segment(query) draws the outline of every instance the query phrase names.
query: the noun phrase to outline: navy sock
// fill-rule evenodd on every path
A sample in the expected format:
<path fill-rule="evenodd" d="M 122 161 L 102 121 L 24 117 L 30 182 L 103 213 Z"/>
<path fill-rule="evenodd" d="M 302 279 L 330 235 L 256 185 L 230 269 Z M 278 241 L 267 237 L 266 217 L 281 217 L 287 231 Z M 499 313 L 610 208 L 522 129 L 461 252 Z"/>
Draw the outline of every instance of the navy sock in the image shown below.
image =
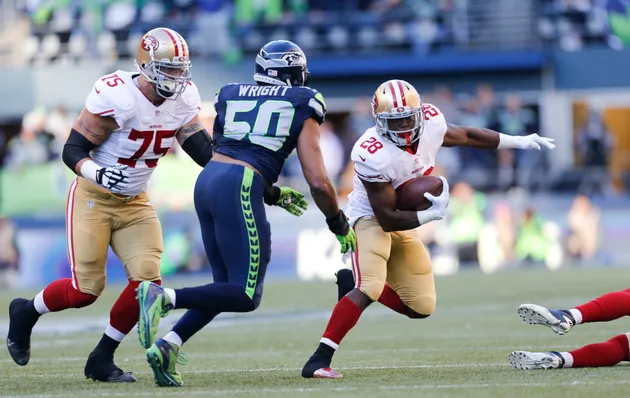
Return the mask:
<path fill-rule="evenodd" d="M 246 293 L 243 287 L 228 283 L 212 283 L 206 285 L 188 288 L 176 289 L 176 308 L 196 309 L 208 313 L 235 312 L 249 312 L 254 310 L 255 306 L 252 300 Z"/>
<path fill-rule="evenodd" d="M 183 343 L 184 343 L 191 337 L 204 327 L 218 315 L 218 313 L 211 313 L 192 309 L 187 311 L 178 321 L 171 331 L 175 332 L 181 338 Z"/>

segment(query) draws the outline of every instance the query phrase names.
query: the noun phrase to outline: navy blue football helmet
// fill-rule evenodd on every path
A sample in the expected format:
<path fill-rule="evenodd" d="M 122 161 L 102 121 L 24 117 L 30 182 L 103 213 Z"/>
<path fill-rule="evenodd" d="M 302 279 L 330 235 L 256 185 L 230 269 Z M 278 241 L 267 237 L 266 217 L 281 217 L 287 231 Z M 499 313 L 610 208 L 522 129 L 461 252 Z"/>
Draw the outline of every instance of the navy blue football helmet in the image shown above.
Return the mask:
<path fill-rule="evenodd" d="M 259 85 L 276 85 L 299 86 L 307 86 L 310 74 L 307 68 L 307 62 L 304 53 L 299 46 L 290 41 L 282 40 L 277 40 L 270 42 L 263 46 L 256 57 L 256 61 L 254 79 Z"/>

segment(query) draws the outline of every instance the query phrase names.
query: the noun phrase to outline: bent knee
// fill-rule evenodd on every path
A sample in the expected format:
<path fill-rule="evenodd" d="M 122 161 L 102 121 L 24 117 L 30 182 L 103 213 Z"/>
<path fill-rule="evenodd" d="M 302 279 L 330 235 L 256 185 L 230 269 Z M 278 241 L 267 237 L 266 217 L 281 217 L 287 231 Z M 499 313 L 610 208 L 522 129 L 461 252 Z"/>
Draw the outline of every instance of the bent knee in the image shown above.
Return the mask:
<path fill-rule="evenodd" d="M 102 291 L 102 288 L 97 294 L 90 292 L 86 291 L 82 291 L 71 287 L 68 292 L 68 294 L 72 308 L 82 308 L 90 305 L 96 301 Z"/>
<path fill-rule="evenodd" d="M 135 281 L 148 281 L 155 282 L 161 280 L 161 276 L 159 264 L 159 259 L 148 259 L 143 261 L 139 261 L 135 264 L 128 266 L 129 274 L 129 279 Z"/>
<path fill-rule="evenodd" d="M 435 296 L 419 296 L 413 300 L 409 303 L 405 303 L 410 309 L 409 313 L 407 314 L 409 318 L 416 319 L 423 319 L 428 317 L 435 312 L 436 299 Z"/>
<path fill-rule="evenodd" d="M 374 281 L 373 283 L 372 281 L 368 283 L 362 283 L 359 289 L 362 293 L 366 295 L 370 300 L 374 302 L 378 300 L 385 286 L 385 282 Z"/>

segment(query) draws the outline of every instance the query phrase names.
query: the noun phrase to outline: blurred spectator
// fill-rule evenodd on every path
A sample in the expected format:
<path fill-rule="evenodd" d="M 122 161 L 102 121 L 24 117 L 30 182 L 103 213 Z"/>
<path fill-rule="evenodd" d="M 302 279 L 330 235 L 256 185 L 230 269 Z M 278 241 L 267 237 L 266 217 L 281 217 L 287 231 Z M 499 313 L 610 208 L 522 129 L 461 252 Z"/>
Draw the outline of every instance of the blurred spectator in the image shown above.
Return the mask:
<path fill-rule="evenodd" d="M 534 209 L 530 207 L 525 210 L 521 224 L 517 234 L 515 252 L 518 259 L 527 262 L 531 262 L 540 263 L 544 262 L 547 252 L 548 243 L 543 230 L 543 221 L 541 217 L 537 215 Z"/>
<path fill-rule="evenodd" d="M 12 139 L 9 143 L 6 164 L 9 167 L 17 169 L 27 164 L 39 164 L 47 162 L 51 157 L 48 147 L 51 142 L 51 134 L 44 131 L 45 121 L 44 114 L 39 111 L 34 111 L 25 116 L 23 122 L 20 134 Z"/>
<path fill-rule="evenodd" d="M 477 262 L 477 246 L 480 234 L 484 224 L 483 212 L 486 205 L 486 196 L 479 192 L 475 192 L 468 183 L 459 181 L 451 189 L 450 201 L 449 206 L 450 222 L 449 226 L 452 237 L 452 241 L 456 246 L 460 262 Z"/>
<path fill-rule="evenodd" d="M 516 238 L 514 222 L 511 208 L 505 203 L 498 203 L 494 209 L 494 218 L 484 226 L 479 238 L 478 253 L 480 267 L 485 273 L 490 273 L 500 268 L 513 259 Z"/>
<path fill-rule="evenodd" d="M 536 130 L 535 119 L 531 111 L 523 107 L 522 101 L 520 97 L 514 94 L 506 95 L 504 108 L 497 111 L 494 129 L 508 135 L 515 136 L 522 136 L 527 134 Z M 517 151 L 509 149 L 499 150 L 498 159 L 498 180 L 499 188 L 503 190 L 517 185 L 516 172 L 518 168 L 519 173 L 519 186 L 523 186 L 525 179 L 532 170 L 537 154 L 532 154 L 528 151 Z"/>
<path fill-rule="evenodd" d="M 346 164 L 345 160 L 346 158 L 343 145 L 340 139 L 333 129 L 333 125 L 327 121 L 320 126 L 320 145 L 325 167 L 329 177 L 337 186 L 339 177 Z"/>
<path fill-rule="evenodd" d="M 371 103 L 372 99 L 368 97 L 362 97 L 357 99 L 350 114 L 350 125 L 351 129 L 352 145 L 364 134 L 367 129 L 375 126 L 375 122 L 372 113 Z"/>
<path fill-rule="evenodd" d="M 15 287 L 17 286 L 19 279 L 18 271 L 19 265 L 19 253 L 17 245 L 16 229 L 13 223 L 7 218 L 0 217 L 0 288 Z"/>
<path fill-rule="evenodd" d="M 65 106 L 59 105 L 46 115 L 44 127 L 54 138 L 50 145 L 54 157 L 60 155 L 67 138 L 74 122 L 74 116 L 69 114 L 69 112 Z"/>
<path fill-rule="evenodd" d="M 579 195 L 574 198 L 573 204 L 568 214 L 568 221 L 570 232 L 567 243 L 567 248 L 571 257 L 575 259 L 590 260 L 596 255 L 601 243 L 602 232 L 601 227 L 601 218 L 599 209 L 595 207 L 585 195 Z"/>
<path fill-rule="evenodd" d="M 613 194 L 614 190 L 608 168 L 611 152 L 614 142 L 613 138 L 606 127 L 600 112 L 591 110 L 584 127 L 579 131 L 577 139 L 577 149 L 582 158 L 582 163 L 585 168 L 578 192 L 591 194 L 597 191 L 603 194 Z"/>
<path fill-rule="evenodd" d="M 230 12 L 231 8 L 228 0 L 195 0 L 196 10 L 196 31 L 191 37 L 189 45 L 202 56 L 215 55 L 224 55 L 230 46 L 231 40 L 229 33 Z"/>

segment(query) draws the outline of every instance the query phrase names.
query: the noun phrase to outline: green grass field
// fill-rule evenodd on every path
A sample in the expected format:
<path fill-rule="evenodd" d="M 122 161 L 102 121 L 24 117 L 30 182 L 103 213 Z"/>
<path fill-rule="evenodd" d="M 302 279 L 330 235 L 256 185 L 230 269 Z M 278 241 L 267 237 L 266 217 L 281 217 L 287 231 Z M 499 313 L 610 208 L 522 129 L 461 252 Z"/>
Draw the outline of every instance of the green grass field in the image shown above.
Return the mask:
<path fill-rule="evenodd" d="M 508 366 L 507 357 L 515 349 L 540 350 L 568 350 L 588 343 L 601 341 L 630 330 L 627 318 L 606 324 L 591 324 L 578 327 L 565 336 L 557 336 L 550 329 L 524 324 L 515 312 L 519 304 L 529 302 L 558 307 L 570 307 L 609 291 L 627 288 L 630 270 L 616 269 L 582 269 L 552 273 L 541 270 L 515 271 L 489 276 L 470 271 L 457 276 L 437 278 L 438 303 L 436 313 L 426 320 L 411 320 L 391 312 L 379 304 L 372 305 L 343 343 L 333 364 L 345 377 L 338 380 L 305 380 L 300 377 L 300 368 L 317 345 L 336 297 L 336 286 L 331 282 L 303 283 L 267 283 L 262 305 L 256 313 L 236 316 L 227 315 L 217 318 L 216 323 L 193 338 L 183 349 L 190 356 L 188 365 L 179 367 L 185 382 L 184 388 L 156 388 L 134 330 L 123 343 L 116 357 L 118 366 L 137 375 L 138 383 L 114 385 L 89 381 L 82 376 L 85 360 L 107 323 L 108 310 L 123 286 L 109 286 L 108 293 L 90 308 L 45 316 L 35 329 L 31 362 L 25 367 L 19 367 L 12 362 L 3 344 L 0 360 L 0 396 L 160 396 L 164 395 L 250 397 L 478 397 L 620 397 L 629 395 L 628 367 L 622 365 L 611 368 L 520 372 Z M 29 296 L 34 292 L 6 292 L 1 292 L 0 329 L 6 335 L 8 302 L 18 294 Z M 163 321 L 159 335 L 163 335 L 182 312 L 176 311 Z"/>

